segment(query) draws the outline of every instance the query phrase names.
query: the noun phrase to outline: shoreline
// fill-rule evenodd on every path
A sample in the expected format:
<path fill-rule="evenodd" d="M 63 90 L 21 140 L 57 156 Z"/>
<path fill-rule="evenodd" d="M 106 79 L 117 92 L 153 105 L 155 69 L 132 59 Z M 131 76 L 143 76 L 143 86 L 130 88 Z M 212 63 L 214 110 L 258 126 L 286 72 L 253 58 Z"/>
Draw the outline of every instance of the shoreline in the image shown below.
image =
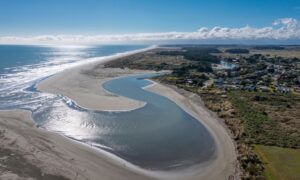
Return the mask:
<path fill-rule="evenodd" d="M 121 96 L 109 92 L 102 87 L 102 84 L 114 78 L 120 78 L 118 77 L 133 75 L 149 73 L 154 73 L 154 71 L 138 70 L 123 69 L 111 68 L 104 68 L 104 63 L 110 61 L 132 55 L 133 54 L 139 53 L 151 50 L 157 47 L 149 47 L 141 50 L 123 54 L 121 54 L 94 62 L 89 62 L 80 66 L 73 67 L 65 70 L 59 73 L 49 77 L 36 84 L 35 88 L 39 91 L 47 93 L 62 95 L 71 99 L 74 103 L 80 107 L 87 109 L 101 111 L 109 111 L 113 112 L 118 111 L 129 111 L 143 107 L 147 104 L 146 103 Z"/>
<path fill-rule="evenodd" d="M 154 71 L 145 71 L 110 68 L 103 68 L 103 63 L 120 57 L 108 59 L 99 62 L 95 62 L 86 64 L 66 70 L 40 82 L 36 86 L 39 91 L 56 94 L 61 94 L 67 97 L 81 107 L 88 109 L 104 111 L 110 110 L 115 111 L 126 111 L 142 107 L 141 102 L 137 102 L 128 98 L 117 96 L 107 92 L 102 86 L 103 83 L 110 79 L 119 77 L 152 72 Z M 139 172 L 135 168 L 131 169 L 126 168 L 126 173 L 133 174 L 137 173 L 142 176 L 137 179 L 149 179 L 149 171 L 153 179 L 154 178 L 165 179 L 192 179 L 196 178 L 215 179 L 223 179 L 234 173 L 234 166 L 232 161 L 236 158 L 235 150 L 232 152 L 233 143 L 226 131 L 224 127 L 218 126 L 216 128 L 223 128 L 219 134 L 224 135 L 224 129 L 225 131 L 225 142 L 229 142 L 229 146 L 232 146 L 227 149 L 230 157 L 228 159 L 224 158 L 225 154 L 220 151 L 221 146 L 219 142 L 218 146 L 216 159 L 222 157 L 223 162 L 220 167 L 220 162 L 218 163 L 209 162 L 196 165 L 184 170 L 176 172 L 172 171 L 168 172 L 152 171 L 147 170 Z M 197 114 L 200 112 L 194 112 L 197 105 L 186 104 L 185 100 L 189 97 L 182 96 L 171 87 L 167 92 L 165 89 L 161 89 L 162 87 L 166 88 L 168 87 L 154 82 L 154 84 L 144 87 L 146 89 L 167 97 L 173 101 L 188 113 L 195 117 L 210 130 L 210 131 L 216 140 L 220 136 L 216 136 L 214 131 L 206 123 L 201 120 L 204 118 L 198 118 L 206 114 Z M 108 103 L 104 103 L 107 107 L 99 106 L 95 106 L 95 104 L 86 104 L 82 100 L 86 98 L 91 102 L 95 102 L 98 99 L 108 98 Z M 111 160 L 113 165 L 121 161 L 119 161 L 104 154 L 104 155 L 98 152 L 102 158 L 107 158 Z M 84 95 L 91 93 L 96 96 L 89 97 Z M 208 119 L 215 120 L 216 117 L 208 116 Z M 79 91 L 71 96 L 70 91 Z M 113 174 L 121 169 L 113 169 L 116 171 L 109 172 Z M 168 96 L 168 93 L 172 93 L 174 96 Z M 221 122 L 211 122 L 213 124 L 218 124 Z M 85 144 L 87 148 L 94 149 Z M 74 80 L 81 82 L 76 84 Z M 226 169 L 226 166 L 230 166 L 230 169 Z M 214 158 L 213 162 L 218 162 Z M 120 105 L 117 108 L 116 105 Z M 228 136 L 230 140 L 228 141 Z"/>
<path fill-rule="evenodd" d="M 199 96 L 191 92 L 185 91 L 187 90 L 177 88 L 176 86 L 165 84 L 148 79 L 153 85 L 145 88 L 145 90 L 164 96 L 175 102 L 178 106 L 191 115 L 196 119 L 202 124 L 203 124 L 213 137 L 215 141 L 217 149 L 215 153 L 217 157 L 209 162 L 208 163 L 208 167 L 201 167 L 202 175 L 201 173 L 195 174 L 194 178 L 207 179 L 223 179 L 232 176 L 236 178 L 238 177 L 237 160 L 237 154 L 236 147 L 235 143 L 232 138 L 229 130 L 226 126 L 222 119 L 218 118 L 215 114 L 206 108 Z M 204 174 L 203 171 L 207 171 Z"/>

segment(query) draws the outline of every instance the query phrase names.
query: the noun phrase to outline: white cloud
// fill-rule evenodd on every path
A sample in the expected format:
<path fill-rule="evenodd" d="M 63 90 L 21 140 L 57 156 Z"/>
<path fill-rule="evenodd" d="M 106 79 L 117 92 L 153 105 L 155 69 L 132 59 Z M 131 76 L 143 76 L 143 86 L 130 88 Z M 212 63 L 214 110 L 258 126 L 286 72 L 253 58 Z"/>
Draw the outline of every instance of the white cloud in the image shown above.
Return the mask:
<path fill-rule="evenodd" d="M 280 18 L 282 19 L 278 19 L 273 22 L 273 25 L 282 25 L 287 27 L 288 28 L 296 28 L 298 27 L 299 29 L 299 24 L 297 20 L 293 18 Z"/>
<path fill-rule="evenodd" d="M 267 40 L 271 41 L 290 40 L 296 41 L 300 43 L 300 24 L 295 18 L 282 18 L 274 21 L 271 26 L 259 28 L 256 28 L 248 26 L 237 28 L 218 27 L 218 26 L 212 28 L 202 27 L 196 31 L 192 32 L 172 32 L 150 33 L 123 34 L 107 35 L 95 35 L 91 36 L 77 35 L 51 35 L 29 36 L 25 37 L 9 36 L 0 36 L 0 43 L 5 44 L 52 44 L 86 44 L 109 43 L 143 42 L 167 42 L 188 40 L 209 42 L 210 41 L 226 41 L 230 43 L 232 41 L 244 41 Z"/>

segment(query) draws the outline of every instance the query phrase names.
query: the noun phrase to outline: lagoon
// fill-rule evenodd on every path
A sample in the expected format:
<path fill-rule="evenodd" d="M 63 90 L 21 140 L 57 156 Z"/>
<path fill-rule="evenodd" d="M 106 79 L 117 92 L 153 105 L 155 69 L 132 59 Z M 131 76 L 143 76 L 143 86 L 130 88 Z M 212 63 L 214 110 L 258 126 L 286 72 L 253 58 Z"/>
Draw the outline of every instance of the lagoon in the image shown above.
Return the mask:
<path fill-rule="evenodd" d="M 179 168 L 185 168 L 196 164 L 205 162 L 212 159 L 216 150 L 214 141 L 208 130 L 196 119 L 184 111 L 176 104 L 167 98 L 148 91 L 144 88 L 152 83 L 146 79 L 156 75 L 152 74 L 144 74 L 114 79 L 102 84 L 105 89 L 115 94 L 146 102 L 147 104 L 143 107 L 135 110 L 123 112 L 116 112 L 94 111 L 83 109 L 75 105 L 72 101 L 65 98 L 62 102 L 58 102 L 48 107 L 39 109 L 33 116 L 35 120 L 41 127 L 61 133 L 73 139 L 90 144 L 108 152 L 112 153 L 125 160 L 140 167 L 153 170 L 169 170 Z"/>

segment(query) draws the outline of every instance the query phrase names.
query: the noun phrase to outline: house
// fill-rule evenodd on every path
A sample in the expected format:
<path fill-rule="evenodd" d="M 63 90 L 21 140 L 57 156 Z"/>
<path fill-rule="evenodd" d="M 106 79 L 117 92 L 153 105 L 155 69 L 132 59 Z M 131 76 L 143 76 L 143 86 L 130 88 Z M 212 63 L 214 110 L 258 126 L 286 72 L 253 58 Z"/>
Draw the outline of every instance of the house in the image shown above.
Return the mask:
<path fill-rule="evenodd" d="M 294 89 L 294 91 L 300 93 L 300 86 L 295 86 Z"/>
<path fill-rule="evenodd" d="M 186 83 L 191 84 L 193 84 L 194 81 L 191 79 L 186 79 Z"/>
<path fill-rule="evenodd" d="M 258 89 L 263 92 L 270 92 L 270 88 L 266 86 L 259 86 Z"/>
<path fill-rule="evenodd" d="M 252 85 L 248 85 L 248 86 L 243 87 L 243 90 L 250 91 L 256 91 L 256 86 Z"/>
<path fill-rule="evenodd" d="M 291 92 L 290 91 L 290 89 L 286 87 L 282 86 L 278 86 L 275 88 L 276 92 L 285 93 Z"/>
<path fill-rule="evenodd" d="M 240 88 L 240 86 L 238 85 L 226 85 L 225 88 L 229 90 L 239 90 Z"/>
<path fill-rule="evenodd" d="M 218 78 L 220 79 L 216 79 L 215 82 L 215 86 L 218 88 L 223 88 L 223 83 L 224 85 L 223 80 L 224 79 Z"/>

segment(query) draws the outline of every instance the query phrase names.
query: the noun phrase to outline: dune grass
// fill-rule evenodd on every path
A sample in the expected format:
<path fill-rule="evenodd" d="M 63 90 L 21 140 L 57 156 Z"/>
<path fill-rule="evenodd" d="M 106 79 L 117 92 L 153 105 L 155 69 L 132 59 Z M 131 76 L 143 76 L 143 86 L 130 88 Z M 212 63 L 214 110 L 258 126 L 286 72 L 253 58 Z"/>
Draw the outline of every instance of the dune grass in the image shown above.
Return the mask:
<path fill-rule="evenodd" d="M 300 179 L 300 149 L 284 148 L 270 146 L 256 145 L 254 147 L 255 154 L 256 153 L 262 161 L 265 167 L 264 174 L 267 180 L 296 180 Z"/>
<path fill-rule="evenodd" d="M 299 104 L 300 97 L 295 95 L 289 94 L 264 93 L 260 92 L 233 91 L 228 93 L 231 102 L 237 111 L 238 117 L 242 120 L 245 130 L 245 134 L 244 138 L 248 141 L 253 144 L 257 144 L 273 146 L 295 148 L 300 148 L 299 123 L 299 114 L 300 102 Z"/>

